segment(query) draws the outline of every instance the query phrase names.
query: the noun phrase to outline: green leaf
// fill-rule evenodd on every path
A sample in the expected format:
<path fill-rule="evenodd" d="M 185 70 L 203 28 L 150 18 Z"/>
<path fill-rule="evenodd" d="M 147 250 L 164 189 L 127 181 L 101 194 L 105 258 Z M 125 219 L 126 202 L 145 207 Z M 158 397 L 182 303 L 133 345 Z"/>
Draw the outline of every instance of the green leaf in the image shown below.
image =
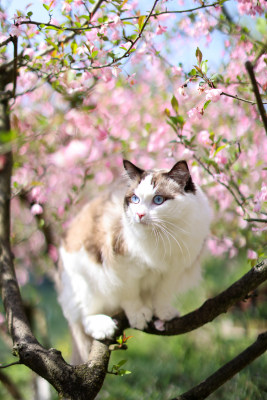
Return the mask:
<path fill-rule="evenodd" d="M 44 4 L 43 5 L 43 6 L 48 12 L 50 8 L 48 5 Z"/>
<path fill-rule="evenodd" d="M 0 143 L 4 144 L 5 143 L 9 143 L 16 139 L 16 131 L 12 130 L 8 131 L 4 131 L 0 132 Z"/>
<path fill-rule="evenodd" d="M 219 147 L 218 147 L 214 153 L 214 156 L 227 146 L 228 145 L 223 145 Z"/>
<path fill-rule="evenodd" d="M 52 26 L 45 26 L 45 29 L 48 30 L 54 30 L 58 31 L 59 29 L 59 28 Z"/>
<path fill-rule="evenodd" d="M 34 13 L 30 11 L 27 13 L 27 17 L 29 17 L 30 18 L 33 14 Z"/>
<path fill-rule="evenodd" d="M 176 113 L 177 115 L 178 113 L 179 105 L 178 101 L 174 95 L 173 95 L 171 100 L 171 104 L 173 109 Z"/>
<path fill-rule="evenodd" d="M 257 18 L 256 27 L 259 32 L 263 35 L 265 35 L 267 31 L 267 22 L 265 18 Z"/>
<path fill-rule="evenodd" d="M 144 16 L 140 16 L 138 19 L 138 24 L 140 32 L 141 31 L 143 27 L 144 23 L 146 17 Z"/>
<path fill-rule="evenodd" d="M 209 101 L 206 101 L 203 107 L 203 110 L 207 110 L 206 109 L 211 102 L 211 100 L 207 100 Z"/>
<path fill-rule="evenodd" d="M 97 56 L 98 52 L 98 50 L 96 50 L 92 52 L 91 57 L 94 58 Z"/>
<path fill-rule="evenodd" d="M 131 374 L 131 371 L 127 370 L 124 370 L 122 369 L 118 371 L 118 375 L 121 376 L 128 375 L 126 374 Z"/>
<path fill-rule="evenodd" d="M 203 61 L 202 60 L 201 66 L 201 70 L 203 74 L 206 74 L 208 70 L 207 61 L 207 60 Z"/>
<path fill-rule="evenodd" d="M 197 47 L 196 52 L 196 56 L 198 63 L 199 67 L 201 65 L 202 59 L 202 53 L 199 48 L 200 47 Z"/>
<path fill-rule="evenodd" d="M 71 44 L 72 53 L 75 54 L 76 54 L 78 46 L 76 42 L 74 40 Z"/>
<path fill-rule="evenodd" d="M 127 362 L 127 360 L 121 360 L 117 365 L 116 363 L 116 367 L 118 367 L 119 368 Z"/>
<path fill-rule="evenodd" d="M 197 73 L 196 69 L 192 69 L 189 73 L 188 75 L 193 76 L 195 76 Z"/>

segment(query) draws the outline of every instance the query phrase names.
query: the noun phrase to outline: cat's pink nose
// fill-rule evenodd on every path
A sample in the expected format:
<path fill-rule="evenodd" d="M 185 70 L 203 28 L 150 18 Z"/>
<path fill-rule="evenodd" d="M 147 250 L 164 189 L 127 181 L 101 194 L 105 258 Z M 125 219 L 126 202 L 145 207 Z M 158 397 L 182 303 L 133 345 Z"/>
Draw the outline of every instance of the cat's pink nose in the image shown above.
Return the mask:
<path fill-rule="evenodd" d="M 138 216 L 141 222 L 142 218 L 146 215 L 144 213 L 137 213 Z"/>

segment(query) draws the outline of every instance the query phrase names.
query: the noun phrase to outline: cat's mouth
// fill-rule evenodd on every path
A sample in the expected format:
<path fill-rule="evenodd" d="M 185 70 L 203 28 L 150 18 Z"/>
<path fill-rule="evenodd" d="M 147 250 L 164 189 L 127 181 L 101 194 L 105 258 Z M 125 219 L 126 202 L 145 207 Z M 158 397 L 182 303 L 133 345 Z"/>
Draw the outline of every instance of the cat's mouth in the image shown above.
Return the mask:
<path fill-rule="evenodd" d="M 147 226 L 151 225 L 151 220 L 146 216 L 145 216 L 141 218 L 138 216 L 135 217 L 135 222 L 138 224 L 145 226 Z"/>

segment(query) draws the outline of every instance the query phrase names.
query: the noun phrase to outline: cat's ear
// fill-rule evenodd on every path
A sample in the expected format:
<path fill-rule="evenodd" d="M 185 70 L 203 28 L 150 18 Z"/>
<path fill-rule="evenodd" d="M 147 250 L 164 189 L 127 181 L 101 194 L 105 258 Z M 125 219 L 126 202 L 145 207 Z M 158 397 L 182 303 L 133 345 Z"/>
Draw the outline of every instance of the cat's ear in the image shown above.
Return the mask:
<path fill-rule="evenodd" d="M 182 160 L 177 162 L 167 174 L 167 176 L 175 181 L 183 188 L 185 192 L 192 192 L 194 193 L 196 189 L 191 177 L 187 163 L 185 160 Z"/>
<path fill-rule="evenodd" d="M 123 162 L 123 164 L 127 174 L 131 180 L 141 179 L 140 178 L 143 173 L 145 171 L 136 166 L 132 163 L 129 161 L 124 159 Z"/>

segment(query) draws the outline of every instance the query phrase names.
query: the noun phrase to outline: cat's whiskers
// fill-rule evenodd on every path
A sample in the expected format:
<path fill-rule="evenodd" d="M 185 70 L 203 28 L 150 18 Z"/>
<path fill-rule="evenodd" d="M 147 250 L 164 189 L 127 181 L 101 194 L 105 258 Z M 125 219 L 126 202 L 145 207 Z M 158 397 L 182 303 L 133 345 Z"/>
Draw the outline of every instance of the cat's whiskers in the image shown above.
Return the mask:
<path fill-rule="evenodd" d="M 163 223 L 159 224 L 157 224 L 157 225 L 167 239 L 169 244 L 169 251 L 170 257 L 172 252 L 172 248 L 170 238 L 171 238 L 176 242 L 180 249 L 183 256 L 183 250 L 179 242 L 169 231 Z"/>
<path fill-rule="evenodd" d="M 161 214 L 161 218 L 156 217 L 162 222 L 166 223 L 171 226 L 173 226 L 177 231 L 177 229 L 185 234 L 189 235 L 190 233 L 190 232 L 186 230 L 176 223 L 174 223 L 168 219 L 170 217 L 167 215 Z M 181 221 L 183 224 L 189 228 L 191 228 L 190 227 L 187 220 L 181 219 L 179 222 Z"/>
<path fill-rule="evenodd" d="M 154 225 L 152 225 L 152 230 L 154 230 L 154 228 L 157 233 L 158 237 L 158 239 L 162 239 L 161 240 L 163 244 L 164 249 L 164 253 L 163 260 L 165 259 L 166 255 L 166 248 L 165 244 L 164 237 L 163 237 L 161 232 L 160 229 L 158 229 L 156 228 L 161 228 Z M 156 241 L 156 247 L 155 245 L 154 253 L 156 252 L 158 248 L 159 240 L 158 241 L 157 243 Z"/>
<path fill-rule="evenodd" d="M 160 218 L 153 218 L 153 222 L 156 223 L 159 228 L 163 231 L 169 242 L 169 247 L 170 245 L 170 237 L 176 242 L 181 252 L 184 259 L 190 263 L 191 262 L 191 258 L 190 253 L 188 247 L 186 243 L 182 238 L 183 237 L 179 237 L 179 241 L 175 234 L 177 231 L 178 226 L 169 221 L 163 220 Z M 185 256 L 184 252 L 184 248 L 185 249 L 187 254 Z M 184 231 L 182 231 L 184 234 L 189 232 Z M 171 246 L 170 248 L 170 255 L 171 253 Z"/>
<path fill-rule="evenodd" d="M 187 257 L 188 255 L 187 261 L 185 256 L 185 259 L 190 265 L 191 261 L 191 257 L 186 241 L 185 242 L 181 236 L 179 236 L 179 239 L 187 253 Z M 172 231 L 171 230 L 171 229 L 169 230 L 174 234 L 176 234 Z"/>
<path fill-rule="evenodd" d="M 166 238 L 167 238 L 168 243 L 169 247 L 169 253 L 171 256 L 171 244 L 170 239 L 168 235 L 166 235 L 166 233 L 162 227 L 161 225 L 158 225 L 159 230 L 162 238 L 162 240 L 164 247 L 164 255 L 163 259 L 165 259 L 167 255 L 167 245 L 166 240 L 163 239 Z"/>

